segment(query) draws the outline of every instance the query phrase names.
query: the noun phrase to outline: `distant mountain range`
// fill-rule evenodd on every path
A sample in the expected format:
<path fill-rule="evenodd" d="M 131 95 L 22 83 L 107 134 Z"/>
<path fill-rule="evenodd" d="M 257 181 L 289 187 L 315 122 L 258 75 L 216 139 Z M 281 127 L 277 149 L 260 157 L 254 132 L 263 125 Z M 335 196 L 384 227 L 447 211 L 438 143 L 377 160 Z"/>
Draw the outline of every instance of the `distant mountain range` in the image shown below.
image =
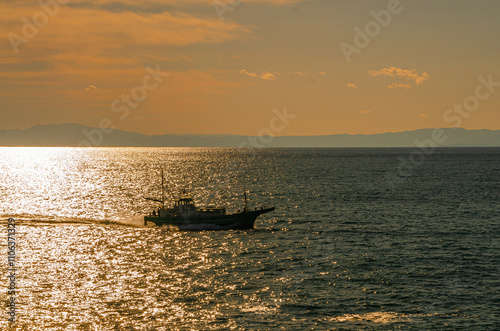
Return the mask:
<path fill-rule="evenodd" d="M 500 130 L 469 130 L 458 128 L 431 129 L 424 129 L 402 132 L 365 135 L 359 134 L 353 135 L 347 134 L 308 136 L 294 136 L 262 137 L 235 135 L 205 135 L 183 134 L 147 135 L 119 130 L 114 130 L 110 132 L 77 124 L 63 124 L 59 125 L 38 125 L 25 130 L 0 130 L 0 146 L 91 146 L 114 147 L 126 146 L 133 147 L 264 147 L 418 147 L 418 145 L 432 145 L 431 140 L 436 146 L 449 147 L 500 147 Z"/>

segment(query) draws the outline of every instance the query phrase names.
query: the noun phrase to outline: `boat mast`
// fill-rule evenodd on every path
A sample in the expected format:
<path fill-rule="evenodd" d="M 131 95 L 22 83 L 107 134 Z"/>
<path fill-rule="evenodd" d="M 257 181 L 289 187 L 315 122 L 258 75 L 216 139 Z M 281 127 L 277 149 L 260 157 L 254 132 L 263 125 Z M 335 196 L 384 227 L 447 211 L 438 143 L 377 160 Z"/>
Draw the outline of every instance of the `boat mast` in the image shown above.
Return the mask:
<path fill-rule="evenodd" d="M 162 206 L 164 210 L 165 208 L 165 196 L 164 179 L 164 171 L 162 167 L 161 171 L 162 185 Z"/>
<path fill-rule="evenodd" d="M 245 200 L 244 209 L 245 212 L 248 211 L 248 201 L 246 189 L 244 186 L 244 202 Z"/>

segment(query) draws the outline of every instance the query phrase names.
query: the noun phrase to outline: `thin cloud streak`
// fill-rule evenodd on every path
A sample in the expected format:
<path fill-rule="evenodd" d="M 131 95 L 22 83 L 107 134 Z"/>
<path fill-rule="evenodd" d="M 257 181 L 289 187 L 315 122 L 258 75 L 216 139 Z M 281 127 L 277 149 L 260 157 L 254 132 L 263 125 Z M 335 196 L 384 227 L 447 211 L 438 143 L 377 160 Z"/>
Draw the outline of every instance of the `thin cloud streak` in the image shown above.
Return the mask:
<path fill-rule="evenodd" d="M 390 68 L 385 68 L 378 70 L 371 70 L 367 73 L 371 76 L 385 76 L 394 78 L 399 77 L 414 81 L 416 85 L 419 85 L 426 80 L 430 78 L 430 75 L 426 72 L 419 74 L 416 69 L 403 69 L 395 67 L 388 67 Z"/>
<path fill-rule="evenodd" d="M 410 89 L 413 87 L 409 84 L 395 83 L 391 84 L 386 86 L 390 89 L 396 89 L 401 88 L 406 89 Z"/>
<path fill-rule="evenodd" d="M 277 76 L 269 72 L 265 72 L 259 77 L 265 80 L 274 80 L 272 81 L 276 80 Z"/>
<path fill-rule="evenodd" d="M 240 72 L 240 74 L 248 76 L 254 78 L 258 77 L 258 74 L 250 72 L 246 71 L 248 70 L 242 69 Z"/>
<path fill-rule="evenodd" d="M 269 80 L 273 81 L 276 80 L 277 76 L 274 74 L 266 71 L 259 75 L 259 74 L 247 71 L 246 69 L 242 69 L 240 72 L 241 75 L 245 75 L 252 78 L 256 78 L 258 77 L 264 80 Z"/>

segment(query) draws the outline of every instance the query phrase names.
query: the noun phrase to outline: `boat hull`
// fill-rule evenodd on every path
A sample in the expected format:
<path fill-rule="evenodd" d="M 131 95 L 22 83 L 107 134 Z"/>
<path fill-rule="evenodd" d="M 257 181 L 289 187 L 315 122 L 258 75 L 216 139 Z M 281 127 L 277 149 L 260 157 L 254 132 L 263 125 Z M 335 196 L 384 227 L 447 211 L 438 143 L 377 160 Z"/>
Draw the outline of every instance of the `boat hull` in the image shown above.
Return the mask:
<path fill-rule="evenodd" d="M 201 218 L 197 217 L 185 217 L 181 216 L 171 217 L 145 216 L 144 219 L 144 224 L 147 225 L 147 222 L 152 222 L 158 226 L 167 226 L 177 228 L 181 230 L 203 230 L 210 229 L 214 230 L 221 229 L 219 230 L 231 229 L 254 229 L 256 218 L 265 213 L 275 210 L 275 207 L 270 208 L 266 208 L 227 215 L 221 215 L 210 217 L 205 217 Z"/>

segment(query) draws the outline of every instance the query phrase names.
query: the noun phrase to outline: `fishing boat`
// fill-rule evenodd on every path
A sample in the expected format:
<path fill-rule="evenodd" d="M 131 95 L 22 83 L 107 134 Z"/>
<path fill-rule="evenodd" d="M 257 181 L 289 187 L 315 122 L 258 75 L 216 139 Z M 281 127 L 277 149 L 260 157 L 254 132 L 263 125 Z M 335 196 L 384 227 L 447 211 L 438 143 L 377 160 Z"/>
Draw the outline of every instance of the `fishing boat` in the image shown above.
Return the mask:
<path fill-rule="evenodd" d="M 211 229 L 215 230 L 234 229 L 254 229 L 256 218 L 261 215 L 275 210 L 275 207 L 249 209 L 246 189 L 244 192 L 244 205 L 242 209 L 232 213 L 227 213 L 226 208 L 213 206 L 201 207 L 196 206 L 192 197 L 184 191 L 179 196 L 174 202 L 173 206 L 168 209 L 165 205 L 164 175 L 162 170 L 162 199 L 147 198 L 145 199 L 161 203 L 162 206 L 154 210 L 148 215 L 143 217 L 145 227 L 149 221 L 158 226 L 167 226 L 177 228 L 181 230 L 202 230 Z"/>

